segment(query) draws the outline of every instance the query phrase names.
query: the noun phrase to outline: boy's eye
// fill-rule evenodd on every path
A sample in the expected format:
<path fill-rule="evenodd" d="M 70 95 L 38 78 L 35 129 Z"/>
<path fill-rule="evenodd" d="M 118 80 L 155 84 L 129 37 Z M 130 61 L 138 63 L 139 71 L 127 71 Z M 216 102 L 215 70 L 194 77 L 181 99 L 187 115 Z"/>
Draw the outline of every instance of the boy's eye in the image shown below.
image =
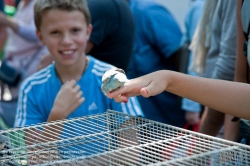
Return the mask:
<path fill-rule="evenodd" d="M 80 32 L 82 30 L 78 28 L 74 28 L 73 30 L 72 28 L 72 32 L 75 33 Z"/>
<path fill-rule="evenodd" d="M 58 31 L 53 31 L 49 34 L 55 35 L 59 33 Z"/>

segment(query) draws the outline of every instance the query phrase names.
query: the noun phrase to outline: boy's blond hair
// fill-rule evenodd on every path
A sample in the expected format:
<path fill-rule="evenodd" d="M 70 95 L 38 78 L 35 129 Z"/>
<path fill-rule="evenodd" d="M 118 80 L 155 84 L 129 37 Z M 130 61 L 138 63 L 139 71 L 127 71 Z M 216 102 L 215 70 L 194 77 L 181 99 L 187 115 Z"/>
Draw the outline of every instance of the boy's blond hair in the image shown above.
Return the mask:
<path fill-rule="evenodd" d="M 91 21 L 91 18 L 87 3 L 87 1 L 85 0 L 37 0 L 34 6 L 34 15 L 35 23 L 37 30 L 40 30 L 40 27 L 42 22 L 42 18 L 45 12 L 46 12 L 53 9 L 57 9 L 67 11 L 78 11 L 82 12 L 85 18 L 87 25 L 89 25 Z"/>

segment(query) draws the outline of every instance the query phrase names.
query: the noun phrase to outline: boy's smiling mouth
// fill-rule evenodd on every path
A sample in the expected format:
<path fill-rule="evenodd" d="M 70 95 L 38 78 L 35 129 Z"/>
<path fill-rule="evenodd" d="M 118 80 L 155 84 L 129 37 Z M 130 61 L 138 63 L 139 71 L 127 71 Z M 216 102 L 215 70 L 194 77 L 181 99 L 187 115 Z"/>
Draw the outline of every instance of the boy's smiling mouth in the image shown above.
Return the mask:
<path fill-rule="evenodd" d="M 63 51 L 59 51 L 59 52 L 63 57 L 68 58 L 72 57 L 76 51 L 77 50 L 67 50 Z"/>

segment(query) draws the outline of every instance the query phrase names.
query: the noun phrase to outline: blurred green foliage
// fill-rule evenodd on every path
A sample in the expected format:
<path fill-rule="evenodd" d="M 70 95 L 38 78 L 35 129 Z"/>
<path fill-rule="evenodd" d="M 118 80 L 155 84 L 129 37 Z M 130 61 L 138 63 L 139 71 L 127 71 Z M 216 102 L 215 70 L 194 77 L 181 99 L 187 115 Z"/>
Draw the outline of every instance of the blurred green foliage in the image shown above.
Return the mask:
<path fill-rule="evenodd" d="M 5 14 L 11 17 L 15 14 L 16 10 L 17 9 L 13 6 L 5 5 L 4 10 Z M 5 50 L 1 50 L 0 53 L 0 59 L 4 58 L 3 57 L 3 51 Z"/>

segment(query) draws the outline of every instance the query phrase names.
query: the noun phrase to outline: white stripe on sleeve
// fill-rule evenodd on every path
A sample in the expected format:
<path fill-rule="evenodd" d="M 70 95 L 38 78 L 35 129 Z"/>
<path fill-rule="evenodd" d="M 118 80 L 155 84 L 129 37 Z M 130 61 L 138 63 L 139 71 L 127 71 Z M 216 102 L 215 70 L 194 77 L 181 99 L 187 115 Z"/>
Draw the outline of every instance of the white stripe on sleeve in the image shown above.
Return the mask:
<path fill-rule="evenodd" d="M 129 98 L 129 102 L 128 100 L 127 105 L 129 114 L 135 116 L 136 115 L 133 109 L 131 100 Z"/>
<path fill-rule="evenodd" d="M 128 114 L 126 107 L 124 103 L 121 103 L 123 113 Z"/>
<path fill-rule="evenodd" d="M 131 99 L 133 107 L 134 107 L 134 111 L 136 112 L 136 116 L 140 116 L 138 115 L 143 116 L 144 116 L 144 115 L 141 109 L 139 102 L 136 97 L 132 97 L 129 99 Z"/>

